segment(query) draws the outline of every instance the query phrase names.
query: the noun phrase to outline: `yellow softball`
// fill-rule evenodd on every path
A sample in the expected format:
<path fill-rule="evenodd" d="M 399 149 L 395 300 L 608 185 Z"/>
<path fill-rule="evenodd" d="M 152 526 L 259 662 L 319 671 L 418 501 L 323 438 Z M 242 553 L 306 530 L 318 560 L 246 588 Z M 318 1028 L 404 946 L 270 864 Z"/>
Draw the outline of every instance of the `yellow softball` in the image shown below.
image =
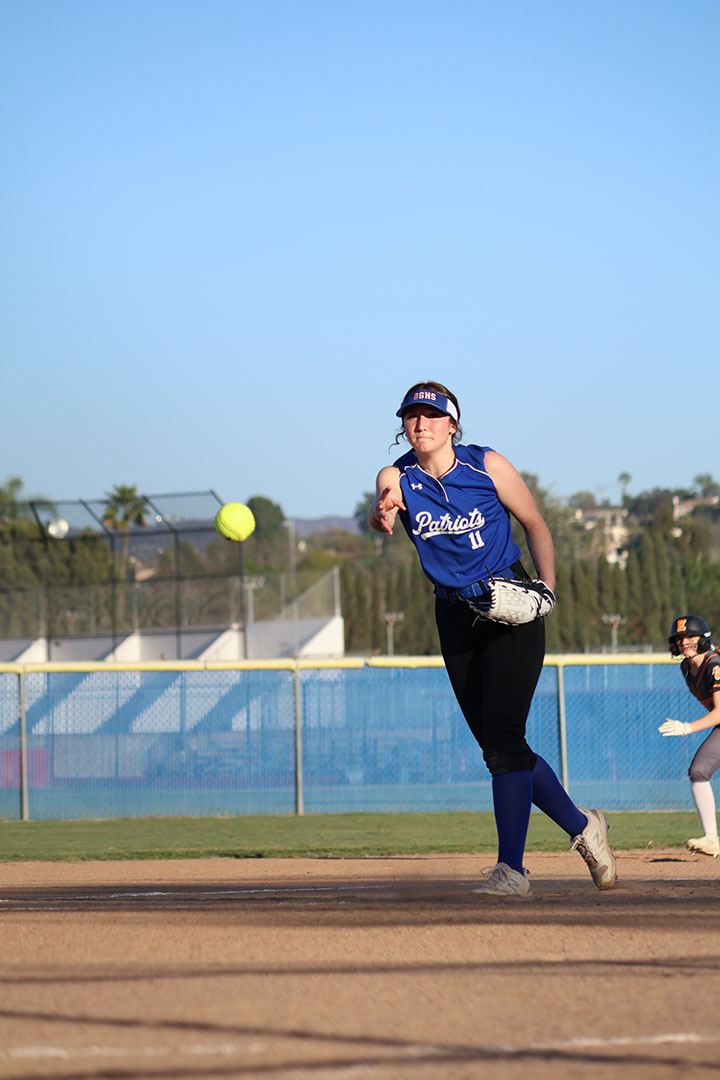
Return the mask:
<path fill-rule="evenodd" d="M 255 528 L 255 518 L 249 507 L 241 503 L 232 502 L 222 506 L 215 516 L 215 526 L 218 533 L 227 540 L 237 542 L 244 541 L 251 535 Z"/>

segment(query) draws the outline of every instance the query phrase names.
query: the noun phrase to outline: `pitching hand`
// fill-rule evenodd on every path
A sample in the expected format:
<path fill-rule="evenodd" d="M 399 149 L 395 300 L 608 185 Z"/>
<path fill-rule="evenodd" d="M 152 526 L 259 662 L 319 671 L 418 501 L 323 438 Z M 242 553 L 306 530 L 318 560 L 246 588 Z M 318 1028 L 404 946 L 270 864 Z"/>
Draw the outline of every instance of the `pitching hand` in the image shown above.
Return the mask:
<path fill-rule="evenodd" d="M 664 736 L 683 736 L 689 734 L 691 730 L 690 724 L 681 722 L 671 719 L 667 719 L 657 730 Z"/>
<path fill-rule="evenodd" d="M 399 499 L 392 496 L 390 487 L 386 487 L 379 496 L 376 502 L 371 516 L 375 521 L 379 530 L 392 534 L 395 517 L 398 509 L 405 509 L 405 506 L 401 498 Z"/>

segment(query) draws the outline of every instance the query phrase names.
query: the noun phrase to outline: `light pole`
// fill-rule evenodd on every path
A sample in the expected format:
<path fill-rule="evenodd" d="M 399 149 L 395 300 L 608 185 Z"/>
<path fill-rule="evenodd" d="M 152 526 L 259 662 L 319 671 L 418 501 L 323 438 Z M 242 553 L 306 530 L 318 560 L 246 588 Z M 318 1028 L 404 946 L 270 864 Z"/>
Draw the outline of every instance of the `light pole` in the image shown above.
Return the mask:
<path fill-rule="evenodd" d="M 254 622 L 254 590 L 263 587 L 265 583 L 264 576 L 245 575 L 243 578 L 243 585 L 246 591 L 247 605 L 247 614 L 246 621 L 249 624 Z"/>
<path fill-rule="evenodd" d="M 387 656 L 394 656 L 394 626 L 396 622 L 402 622 L 404 618 L 404 612 L 386 612 L 382 615 L 386 623 L 387 637 Z"/>
<path fill-rule="evenodd" d="M 618 627 L 626 622 L 626 618 L 617 613 L 602 614 L 602 621 L 611 626 L 611 652 L 617 653 L 617 643 Z"/>
<path fill-rule="evenodd" d="M 288 531 L 289 553 L 289 567 L 291 586 L 294 594 L 296 586 L 296 569 L 297 545 L 296 532 L 294 523 L 290 518 L 283 521 L 284 526 Z"/>
<path fill-rule="evenodd" d="M 49 552 L 49 546 L 48 537 L 57 540 L 63 540 L 69 532 L 69 523 L 61 518 L 55 518 L 42 525 L 34 504 L 30 504 L 36 520 L 41 527 L 44 547 L 44 580 L 43 601 L 44 627 L 47 661 L 51 660 L 52 647 L 51 642 L 51 618 Z"/>

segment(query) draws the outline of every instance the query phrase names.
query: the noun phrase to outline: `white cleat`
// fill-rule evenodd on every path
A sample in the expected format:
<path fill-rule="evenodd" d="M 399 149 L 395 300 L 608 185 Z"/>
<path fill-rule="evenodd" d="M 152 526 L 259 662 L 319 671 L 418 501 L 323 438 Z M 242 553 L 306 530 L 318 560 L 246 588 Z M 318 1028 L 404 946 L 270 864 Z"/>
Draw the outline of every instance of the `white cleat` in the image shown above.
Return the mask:
<path fill-rule="evenodd" d="M 604 816 L 599 810 L 581 810 L 589 821 L 583 832 L 574 837 L 571 844 L 571 850 L 578 851 L 587 864 L 594 882 L 599 890 L 613 889 L 617 879 L 616 859 L 609 845 L 608 836 L 608 826 Z"/>
<path fill-rule="evenodd" d="M 492 868 L 488 868 L 482 873 L 489 875 L 488 880 L 475 888 L 473 892 L 484 895 L 493 896 L 528 896 L 531 891 L 527 870 L 520 872 L 513 869 L 505 863 L 499 863 Z"/>
<path fill-rule="evenodd" d="M 702 837 L 689 839 L 686 846 L 689 850 L 717 858 L 720 854 L 720 839 L 716 836 L 706 834 Z"/>

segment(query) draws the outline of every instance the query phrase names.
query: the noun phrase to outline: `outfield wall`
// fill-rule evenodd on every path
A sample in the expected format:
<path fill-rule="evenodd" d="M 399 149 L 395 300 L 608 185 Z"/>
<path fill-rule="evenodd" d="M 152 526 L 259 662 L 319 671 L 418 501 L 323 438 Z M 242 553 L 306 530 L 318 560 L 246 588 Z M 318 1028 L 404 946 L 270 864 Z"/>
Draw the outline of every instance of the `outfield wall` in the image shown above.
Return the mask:
<path fill-rule="evenodd" d="M 474 811 L 491 809 L 490 782 L 478 748 L 465 727 L 440 657 L 396 657 L 371 660 L 29 664 L 0 664 L 0 818 L 8 820 L 370 812 Z M 578 805 L 617 810 L 693 809 L 686 769 L 701 737 L 661 738 L 656 729 L 667 716 L 689 722 L 701 711 L 686 689 L 676 661 L 660 656 L 581 656 L 547 657 L 529 717 L 528 740 L 555 768 Z"/>

